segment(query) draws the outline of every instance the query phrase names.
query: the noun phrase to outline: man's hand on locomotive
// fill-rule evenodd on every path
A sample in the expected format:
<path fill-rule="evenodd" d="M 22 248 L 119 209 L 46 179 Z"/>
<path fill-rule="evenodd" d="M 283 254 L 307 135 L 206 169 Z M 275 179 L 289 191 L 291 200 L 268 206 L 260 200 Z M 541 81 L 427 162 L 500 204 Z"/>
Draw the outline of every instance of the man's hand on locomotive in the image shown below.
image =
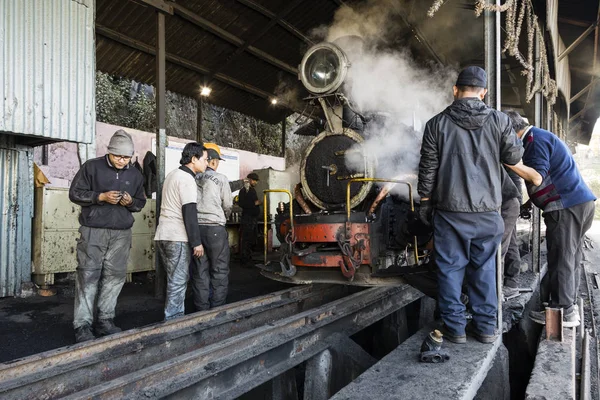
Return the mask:
<path fill-rule="evenodd" d="M 133 200 L 131 196 L 128 192 L 113 191 L 109 191 L 100 194 L 98 200 L 104 202 L 111 204 L 119 204 L 123 206 L 128 206 L 132 204 Z"/>
<path fill-rule="evenodd" d="M 419 213 L 419 218 L 424 225 L 428 226 L 428 227 L 432 225 L 433 209 L 430 199 L 426 198 L 427 199 L 421 199 Z"/>

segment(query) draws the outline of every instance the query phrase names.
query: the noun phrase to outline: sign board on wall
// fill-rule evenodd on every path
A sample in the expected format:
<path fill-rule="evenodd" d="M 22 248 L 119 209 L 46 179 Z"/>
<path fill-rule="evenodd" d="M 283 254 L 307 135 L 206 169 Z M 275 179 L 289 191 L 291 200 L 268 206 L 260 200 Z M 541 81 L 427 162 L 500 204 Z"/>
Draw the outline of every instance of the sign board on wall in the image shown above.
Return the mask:
<path fill-rule="evenodd" d="M 224 174 L 231 181 L 239 179 L 240 175 L 240 165 L 238 152 L 221 147 L 221 158 L 225 159 L 220 163 L 218 172 Z M 165 162 L 166 166 L 165 171 L 165 176 L 175 169 L 179 168 L 180 164 L 179 163 L 183 149 L 187 143 L 179 142 L 170 140 L 166 148 L 165 157 Z M 156 139 L 152 139 L 152 152 L 156 155 Z"/>

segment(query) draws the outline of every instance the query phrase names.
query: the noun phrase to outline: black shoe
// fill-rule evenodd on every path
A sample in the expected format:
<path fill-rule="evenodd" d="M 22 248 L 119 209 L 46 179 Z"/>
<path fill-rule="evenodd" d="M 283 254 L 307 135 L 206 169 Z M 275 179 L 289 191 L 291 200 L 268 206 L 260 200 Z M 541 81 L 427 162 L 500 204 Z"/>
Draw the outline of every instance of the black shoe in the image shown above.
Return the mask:
<path fill-rule="evenodd" d="M 93 340 L 95 339 L 95 337 L 90 326 L 91 325 L 86 324 L 80 327 L 76 328 L 75 329 L 75 339 L 77 343 Z"/>
<path fill-rule="evenodd" d="M 491 334 L 484 334 L 477 331 L 472 324 L 468 324 L 465 330 L 467 335 L 468 335 L 474 338 L 481 343 L 490 344 L 494 343 L 497 339 L 499 335 L 495 333 L 490 335 Z"/>
<path fill-rule="evenodd" d="M 445 324 L 441 329 L 444 338 L 453 343 L 459 344 L 463 344 L 467 342 L 466 335 L 455 334 L 449 331 Z"/>
<path fill-rule="evenodd" d="M 111 319 L 106 319 L 104 320 L 98 320 L 95 326 L 95 331 L 96 335 L 100 336 L 104 336 L 121 332 L 122 331 L 119 327 L 115 326 L 113 320 Z"/>

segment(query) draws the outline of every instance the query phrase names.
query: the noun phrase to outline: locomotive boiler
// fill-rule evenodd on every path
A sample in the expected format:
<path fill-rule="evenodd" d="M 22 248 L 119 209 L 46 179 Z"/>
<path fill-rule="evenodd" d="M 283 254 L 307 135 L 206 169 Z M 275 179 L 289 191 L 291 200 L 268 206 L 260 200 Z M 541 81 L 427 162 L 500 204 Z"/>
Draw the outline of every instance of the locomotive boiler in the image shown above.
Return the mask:
<path fill-rule="evenodd" d="M 275 220 L 276 233 L 281 243 L 281 259 L 266 263 L 261 266 L 263 275 L 276 280 L 298 283 L 339 283 L 364 286 L 400 284 L 403 275 L 430 269 L 431 233 L 416 217 L 415 190 L 412 184 L 398 177 L 388 168 L 383 176 L 379 166 L 384 162 L 394 165 L 395 159 L 383 160 L 363 145 L 385 125 L 385 119 L 394 117 L 376 110 L 358 110 L 351 98 L 351 62 L 345 50 L 352 45 L 352 54 L 357 54 L 356 47 L 361 42 L 355 39 L 332 43 L 324 42 L 311 47 L 304 56 L 299 68 L 299 78 L 311 95 L 306 100 L 319 107 L 322 114 L 297 130 L 297 134 L 315 136 L 307 148 L 300 166 L 300 181 L 291 195 L 291 203 L 280 203 Z M 402 132 L 418 136 L 413 127 L 405 126 Z M 419 152 L 415 147 L 406 151 Z"/>

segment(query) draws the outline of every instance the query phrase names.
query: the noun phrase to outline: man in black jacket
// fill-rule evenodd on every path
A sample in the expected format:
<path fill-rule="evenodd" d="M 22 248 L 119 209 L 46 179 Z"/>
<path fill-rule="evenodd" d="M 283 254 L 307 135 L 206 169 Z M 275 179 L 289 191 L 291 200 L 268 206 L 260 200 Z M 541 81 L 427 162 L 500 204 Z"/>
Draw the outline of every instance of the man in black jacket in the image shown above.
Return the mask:
<path fill-rule="evenodd" d="M 482 101 L 486 93 L 487 76 L 484 70 L 471 65 L 461 72 L 453 89 L 455 101 L 442 112 L 427 122 L 423 137 L 419 170 L 418 192 L 421 197 L 420 216 L 424 223 L 433 224 L 435 256 L 438 267 L 439 293 L 439 305 L 446 338 L 457 343 L 466 343 L 465 329 L 466 325 L 465 306 L 460 300 L 462 282 L 466 276 L 468 295 L 472 306 L 473 324 L 469 330 L 478 341 L 489 343 L 496 341 L 495 329 L 497 308 L 495 254 L 504 230 L 503 222 L 499 212 L 502 200 L 501 191 L 501 163 L 513 165 L 520 161 L 523 149 L 506 115 L 489 107 Z"/>
<path fill-rule="evenodd" d="M 134 149 L 131 136 L 123 130 L 117 130 L 109 142 L 108 152 L 105 156 L 89 160 L 84 164 L 73 179 L 69 193 L 70 200 L 82 207 L 79 218 L 81 235 L 77 245 L 77 269 L 74 320 L 73 324 L 77 342 L 94 339 L 92 324 L 97 335 L 102 336 L 122 331 L 114 325 L 115 308 L 118 296 L 126 279 L 126 270 L 131 244 L 131 230 L 134 220 L 132 213 L 138 212 L 145 206 L 146 200 L 144 193 L 143 176 L 136 168 L 131 167 L 130 162 Z M 94 324 L 94 309 L 97 309 L 96 320 Z"/>
<path fill-rule="evenodd" d="M 249 267 L 253 266 L 252 253 L 258 234 L 257 225 L 257 219 L 260 213 L 260 206 L 263 200 L 259 200 L 255 188 L 259 180 L 257 173 L 251 173 L 247 175 L 248 185 L 240 189 L 238 205 L 242 208 L 241 227 L 241 239 L 242 241 L 240 255 L 240 261 L 242 266 Z"/>

